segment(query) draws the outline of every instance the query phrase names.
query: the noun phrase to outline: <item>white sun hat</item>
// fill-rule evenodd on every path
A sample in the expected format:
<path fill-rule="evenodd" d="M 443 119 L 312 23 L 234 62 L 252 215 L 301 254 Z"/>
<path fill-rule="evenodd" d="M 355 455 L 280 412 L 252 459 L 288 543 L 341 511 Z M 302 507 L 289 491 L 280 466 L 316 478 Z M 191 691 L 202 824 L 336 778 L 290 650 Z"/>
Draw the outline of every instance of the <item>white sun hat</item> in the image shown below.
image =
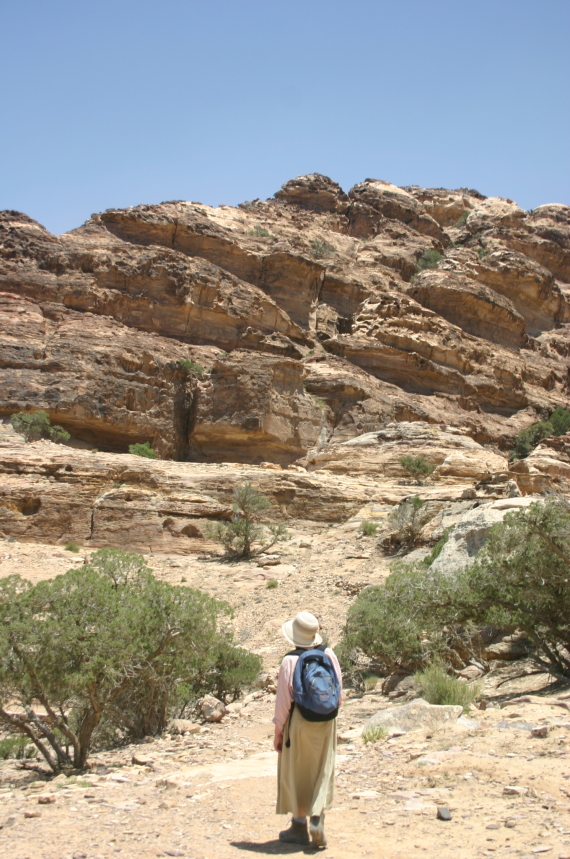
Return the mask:
<path fill-rule="evenodd" d="M 295 618 L 284 623 L 282 627 L 282 633 L 287 641 L 297 647 L 307 647 L 317 646 L 322 643 L 322 638 L 318 633 L 319 623 L 316 617 L 312 614 L 303 610 L 297 614 Z"/>

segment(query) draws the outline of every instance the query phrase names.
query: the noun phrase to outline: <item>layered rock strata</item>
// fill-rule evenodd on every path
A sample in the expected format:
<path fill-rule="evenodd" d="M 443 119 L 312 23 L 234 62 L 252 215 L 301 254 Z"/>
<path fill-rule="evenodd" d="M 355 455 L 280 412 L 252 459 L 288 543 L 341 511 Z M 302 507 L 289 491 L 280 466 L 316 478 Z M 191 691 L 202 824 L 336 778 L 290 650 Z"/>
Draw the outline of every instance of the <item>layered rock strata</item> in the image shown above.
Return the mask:
<path fill-rule="evenodd" d="M 328 178 L 313 173 L 286 183 L 273 199 L 217 208 L 180 201 L 103 212 L 70 233 L 55 237 L 25 215 L 5 211 L 0 217 L 0 279 L 2 323 L 0 334 L 0 415 L 42 407 L 81 442 L 108 451 L 125 452 L 134 441 L 150 441 L 161 457 L 180 460 L 290 463 L 327 444 L 337 445 L 397 421 L 423 421 L 462 428 L 473 439 L 505 452 L 520 429 L 545 416 L 558 404 L 567 405 L 570 358 L 570 208 L 552 203 L 527 213 L 510 200 L 487 198 L 473 190 L 402 188 L 369 178 L 346 193 Z"/>

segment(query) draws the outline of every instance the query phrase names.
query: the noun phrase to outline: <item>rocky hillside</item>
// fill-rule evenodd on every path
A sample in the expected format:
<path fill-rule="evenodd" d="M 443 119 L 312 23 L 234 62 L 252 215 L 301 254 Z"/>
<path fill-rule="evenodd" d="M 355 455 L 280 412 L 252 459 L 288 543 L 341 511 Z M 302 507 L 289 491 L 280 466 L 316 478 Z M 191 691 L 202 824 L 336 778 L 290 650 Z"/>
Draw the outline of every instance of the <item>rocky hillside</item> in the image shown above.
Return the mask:
<path fill-rule="evenodd" d="M 102 212 L 73 232 L 56 237 L 25 215 L 10 211 L 0 214 L 0 414 L 6 417 L 19 410 L 42 409 L 86 446 L 123 454 L 133 442 L 150 441 L 163 459 L 196 462 L 274 463 L 284 466 L 393 423 L 420 421 L 457 427 L 477 442 L 504 454 L 518 430 L 548 415 L 557 404 L 567 405 L 570 352 L 570 207 L 551 204 L 527 213 L 513 202 L 467 190 L 399 188 L 382 181 L 366 180 L 345 193 L 331 180 L 316 173 L 289 181 L 269 200 L 217 208 L 181 201 Z M 203 366 L 197 374 L 187 362 Z"/>
<path fill-rule="evenodd" d="M 570 207 L 549 204 L 527 213 L 513 202 L 465 190 L 404 188 L 368 179 L 347 193 L 329 179 L 315 174 L 290 181 L 271 200 L 215 209 L 186 201 L 106 211 L 66 235 L 54 236 L 22 213 L 0 212 L 0 577 L 19 574 L 36 583 L 83 564 L 98 546 L 141 551 L 159 580 L 200 589 L 232 606 L 235 639 L 261 656 L 271 680 L 284 652 L 281 624 L 303 607 L 316 613 L 331 644 L 339 641 L 349 606 L 364 587 L 384 581 L 394 555 L 392 511 L 405 498 L 420 495 L 426 517 L 407 558 L 420 560 L 442 536 L 434 568 L 452 572 L 472 560 L 495 524 L 552 488 L 570 495 L 570 434 L 544 438 L 524 460 L 508 461 L 516 433 L 570 402 Z M 485 700 L 470 717 L 456 715 L 439 730 L 425 724 L 397 725 L 386 742 L 364 745 L 361 732 L 368 719 L 390 719 L 419 694 L 410 678 L 367 676 L 363 698 L 348 694 L 340 715 L 337 796 L 330 818 L 331 842 L 349 859 L 373 853 L 380 831 L 385 855 L 498 856 L 570 853 L 567 781 L 568 690 L 533 663 L 523 634 L 489 628 L 477 656 L 458 673 L 465 680 L 480 676 Z M 264 681 L 214 725 L 194 725 L 181 737 L 146 738 L 149 744 L 96 751 L 86 777 L 38 774 L 12 759 L 0 762 L 0 845 L 11 859 L 48 844 L 41 857 L 167 856 L 237 856 L 236 852 L 279 853 L 273 807 L 276 755 L 271 751 L 273 684 Z M 249 481 L 271 501 L 271 518 L 285 520 L 291 539 L 260 556 L 229 564 L 208 537 L 207 522 L 230 518 L 233 491 Z M 40 409 L 71 433 L 70 442 L 27 441 L 10 426 L 10 414 Z M 433 471 L 420 483 L 403 471 L 402 456 L 424 457 Z M 131 455 L 129 444 L 150 441 L 158 460 Z"/>
<path fill-rule="evenodd" d="M 512 202 L 466 190 L 403 188 L 368 179 L 346 194 L 332 180 L 316 174 L 288 181 L 273 199 L 214 209 L 196 203 L 174 202 L 103 212 L 70 233 L 55 237 L 27 216 L 14 212 L 0 213 L 0 405 L 1 535 L 47 542 L 74 540 L 86 545 L 129 545 L 145 551 L 200 552 L 208 519 L 228 517 L 234 487 L 249 479 L 272 500 L 275 517 L 324 523 L 345 522 L 352 517 L 385 518 L 393 504 L 417 490 L 438 515 L 446 505 L 538 493 L 554 484 L 563 489 L 570 476 L 568 445 L 564 439 L 547 439 L 528 459 L 509 465 L 507 455 L 517 432 L 569 402 L 570 328 L 570 207 L 549 204 L 527 213 Z M 8 427 L 11 413 L 42 408 L 72 435 L 69 445 L 27 444 Z M 427 485 L 413 491 L 398 461 L 405 455 L 425 456 L 435 469 Z M 162 461 L 150 461 L 126 454 L 131 443 L 150 441 Z"/>

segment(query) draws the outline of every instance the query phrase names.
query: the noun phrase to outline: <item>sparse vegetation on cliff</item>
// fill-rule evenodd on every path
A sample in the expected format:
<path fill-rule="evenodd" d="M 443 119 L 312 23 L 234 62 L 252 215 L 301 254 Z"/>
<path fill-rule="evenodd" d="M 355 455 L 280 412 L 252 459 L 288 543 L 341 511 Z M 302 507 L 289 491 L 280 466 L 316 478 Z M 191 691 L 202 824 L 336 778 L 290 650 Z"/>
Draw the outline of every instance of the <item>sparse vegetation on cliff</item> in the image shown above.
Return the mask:
<path fill-rule="evenodd" d="M 178 716 L 207 691 L 230 700 L 255 679 L 261 664 L 259 657 L 236 646 L 220 620 L 231 612 L 228 606 L 195 589 L 174 586 L 157 580 L 140 555 L 105 548 L 93 554 L 89 564 L 35 585 L 15 575 L 0 581 L 0 726 L 33 742 L 53 772 L 63 767 L 84 767 L 95 735 L 141 737 L 162 731 L 174 709 Z"/>
<path fill-rule="evenodd" d="M 258 238 L 267 238 L 271 237 L 270 232 L 265 228 L 257 224 L 253 229 L 248 231 L 247 235 Z"/>
<path fill-rule="evenodd" d="M 224 547 L 228 557 L 237 558 L 247 558 L 266 551 L 278 542 L 290 538 L 283 524 L 269 523 L 264 525 L 260 520 L 262 515 L 271 508 L 270 502 L 249 483 L 235 489 L 234 493 L 233 514 L 231 520 L 227 522 L 217 522 L 208 526 L 207 531 L 209 537 L 221 543 Z"/>
<path fill-rule="evenodd" d="M 311 254 L 314 259 L 319 259 L 330 258 L 336 254 L 336 248 L 330 243 L 321 237 L 311 240 Z"/>
<path fill-rule="evenodd" d="M 547 421 L 538 422 L 520 431 L 516 437 L 513 449 L 510 453 L 510 460 L 526 458 L 531 452 L 544 438 L 562 435 L 570 431 L 570 410 L 558 406 L 552 413 Z"/>
<path fill-rule="evenodd" d="M 419 484 L 423 481 L 421 480 L 432 474 L 434 470 L 434 466 L 429 463 L 426 458 L 420 455 L 421 456 L 402 456 L 398 461 L 408 476 L 414 479 Z"/>
<path fill-rule="evenodd" d="M 133 455 L 139 456 L 150 459 L 156 459 L 157 457 L 156 452 L 151 446 L 150 442 L 143 443 L 137 443 L 129 445 L 129 453 Z"/>
<path fill-rule="evenodd" d="M 437 264 L 443 257 L 443 255 L 434 249 L 426 249 L 417 262 L 416 273 L 419 273 L 424 270 L 436 268 Z"/>
<path fill-rule="evenodd" d="M 190 360 L 184 359 L 180 359 L 179 364 L 185 372 L 189 375 L 194 375 L 201 379 L 204 373 L 204 367 L 200 363 L 194 362 Z"/>
<path fill-rule="evenodd" d="M 42 410 L 30 412 L 20 412 L 12 415 L 10 420 L 14 430 L 23 436 L 26 442 L 38 441 L 41 438 L 47 438 L 56 443 L 69 440 L 71 436 L 64 428 L 59 425 L 51 425 L 48 413 Z"/>

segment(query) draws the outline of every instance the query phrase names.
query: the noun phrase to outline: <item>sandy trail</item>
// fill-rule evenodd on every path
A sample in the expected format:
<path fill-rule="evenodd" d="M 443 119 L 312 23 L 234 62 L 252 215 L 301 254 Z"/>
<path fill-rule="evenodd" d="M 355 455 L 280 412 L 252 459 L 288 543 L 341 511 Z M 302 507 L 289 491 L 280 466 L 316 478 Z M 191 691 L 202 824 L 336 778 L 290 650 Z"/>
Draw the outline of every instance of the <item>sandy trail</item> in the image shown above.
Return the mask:
<path fill-rule="evenodd" d="M 568 758 L 570 711 L 552 703 L 561 689 L 550 685 L 547 675 L 524 676 L 497 687 L 499 675 L 487 677 L 485 694 L 497 707 L 470 714 L 477 724 L 470 730 L 449 729 L 429 736 L 420 731 L 365 747 L 360 740 L 339 745 L 337 783 L 334 808 L 327 814 L 328 858 L 335 859 L 369 856 L 399 859 L 417 856 L 448 858 L 527 856 L 570 857 L 570 762 Z M 272 750 L 273 695 L 260 692 L 237 714 L 192 736 L 159 738 L 151 742 L 92 754 L 92 771 L 80 777 L 44 780 L 9 761 L 0 763 L 0 854 L 7 859 L 98 859 L 119 856 L 132 857 L 183 856 L 192 859 L 233 859 L 250 854 L 268 855 L 313 852 L 280 844 L 276 838 L 288 819 L 275 816 L 276 756 Z M 170 581 L 198 585 L 229 600 L 236 612 L 234 624 L 239 639 L 262 654 L 268 669 L 275 670 L 286 648 L 279 634 L 280 623 L 300 608 L 318 607 L 334 643 L 351 599 L 334 581 L 379 580 L 386 572 L 386 563 L 373 556 L 372 543 L 357 539 L 353 528 L 326 528 L 324 535 L 300 529 L 294 538 L 310 547 L 290 546 L 283 552 L 283 563 L 292 567 L 276 589 L 267 589 L 256 563 L 230 565 L 165 555 L 148 558 L 158 575 Z M 84 560 L 57 547 L 3 542 L 0 551 L 1 575 L 17 571 L 35 580 L 55 575 Z M 350 698 L 340 712 L 339 733 L 361 725 L 370 714 L 393 703 L 376 691 L 361 698 Z M 552 697 L 498 707 L 525 691 Z M 449 808 L 453 819 L 447 823 L 435 818 L 438 804 Z M 531 726 L 550 726 L 547 738 L 532 738 Z M 52 794 L 55 802 L 39 803 L 39 794 Z M 341 553 L 362 555 L 342 564 Z M 505 667 L 503 677 L 518 670 Z"/>

